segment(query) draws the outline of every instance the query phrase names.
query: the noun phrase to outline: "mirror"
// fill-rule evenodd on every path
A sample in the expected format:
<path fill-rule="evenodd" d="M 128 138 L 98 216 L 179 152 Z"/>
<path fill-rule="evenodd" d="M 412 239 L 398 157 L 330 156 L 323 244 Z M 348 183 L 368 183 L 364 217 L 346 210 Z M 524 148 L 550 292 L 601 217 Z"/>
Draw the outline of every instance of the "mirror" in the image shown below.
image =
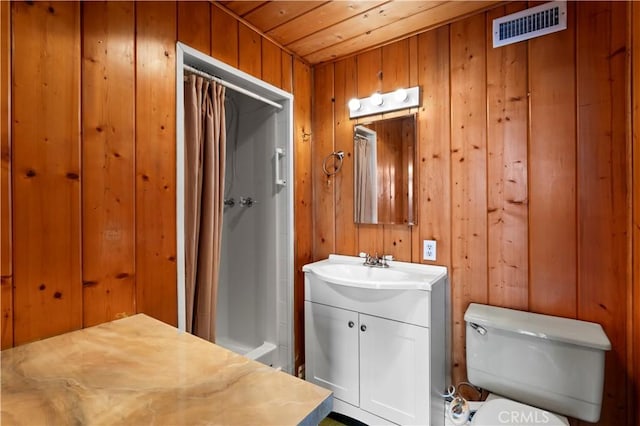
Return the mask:
<path fill-rule="evenodd" d="M 415 114 L 356 125 L 354 129 L 354 222 L 365 224 L 401 224 L 414 225 L 416 216 L 414 198 L 414 171 L 416 134 L 415 129 Z"/>

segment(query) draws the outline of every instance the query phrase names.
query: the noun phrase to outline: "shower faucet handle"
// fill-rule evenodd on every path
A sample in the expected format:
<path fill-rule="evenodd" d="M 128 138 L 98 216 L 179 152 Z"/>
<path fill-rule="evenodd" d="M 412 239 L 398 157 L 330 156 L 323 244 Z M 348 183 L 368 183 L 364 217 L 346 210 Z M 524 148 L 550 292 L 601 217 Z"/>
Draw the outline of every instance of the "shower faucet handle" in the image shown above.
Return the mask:
<path fill-rule="evenodd" d="M 250 207 L 259 202 L 251 197 L 240 197 L 239 204 L 246 207 Z"/>

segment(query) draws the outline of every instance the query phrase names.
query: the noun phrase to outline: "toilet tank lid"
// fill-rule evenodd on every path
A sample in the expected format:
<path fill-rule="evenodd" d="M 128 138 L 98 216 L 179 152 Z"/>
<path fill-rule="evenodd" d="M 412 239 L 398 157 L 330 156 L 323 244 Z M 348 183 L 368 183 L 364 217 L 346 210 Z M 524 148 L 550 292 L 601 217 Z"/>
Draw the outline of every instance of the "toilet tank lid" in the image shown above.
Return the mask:
<path fill-rule="evenodd" d="M 464 316 L 465 321 L 484 326 L 488 328 L 494 328 L 546 339 L 568 343 L 603 350 L 611 350 L 611 344 L 600 324 L 573 319 L 551 316 L 473 303 L 468 306 Z"/>

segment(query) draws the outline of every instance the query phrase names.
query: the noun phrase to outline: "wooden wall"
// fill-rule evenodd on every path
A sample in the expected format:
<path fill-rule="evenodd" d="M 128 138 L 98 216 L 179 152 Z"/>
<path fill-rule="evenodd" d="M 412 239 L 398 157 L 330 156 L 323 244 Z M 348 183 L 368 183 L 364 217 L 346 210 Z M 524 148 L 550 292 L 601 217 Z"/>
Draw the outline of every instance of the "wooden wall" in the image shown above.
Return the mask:
<path fill-rule="evenodd" d="M 176 325 L 175 144 L 175 45 L 178 40 L 295 94 L 296 160 L 304 170 L 310 158 L 309 141 L 302 141 L 302 132 L 310 133 L 311 68 L 212 3 L 198 2 L 1 2 L 2 22 L 2 230 L 2 344 L 4 348 L 140 312 Z M 310 229 L 310 192 L 303 181 L 296 186 L 298 199 L 305 198 L 304 207 L 296 211 L 296 219 Z M 303 265 L 312 254 L 301 242 L 298 248 Z"/>
<path fill-rule="evenodd" d="M 637 407 L 640 407 L 640 165 L 640 125 L 640 3 L 632 2 L 631 9 L 630 23 L 631 29 L 632 61 L 631 73 L 632 87 L 631 99 L 632 107 L 631 121 L 632 131 L 632 152 L 630 156 L 632 163 L 632 186 L 633 190 L 632 197 L 633 206 L 632 233 L 632 264 L 633 286 L 631 287 L 627 303 L 630 308 L 628 318 L 629 338 L 631 342 L 629 354 L 629 364 L 628 375 L 630 379 L 628 388 L 629 390 L 628 407 L 636 407 L 636 412 L 629 414 L 630 423 L 640 424 L 640 414 L 637 413 Z"/>
<path fill-rule="evenodd" d="M 629 128 L 629 20 L 630 2 L 568 2 L 568 30 L 494 50 L 491 44 L 491 20 L 527 7 L 527 3 L 513 3 L 398 42 L 345 59 L 315 67 L 313 171 L 314 207 L 314 259 L 322 259 L 332 252 L 354 255 L 361 251 L 391 254 L 400 260 L 422 262 L 421 240 L 436 239 L 439 264 L 449 267 L 453 314 L 453 376 L 456 383 L 465 378 L 464 310 L 471 301 L 597 322 L 603 326 L 614 347 L 606 358 L 606 376 L 602 425 L 620 424 L 618 418 L 628 418 L 628 424 L 637 424 L 631 412 L 632 383 L 638 381 L 638 370 L 633 368 L 630 313 L 640 307 L 629 302 L 633 284 L 631 273 L 631 148 Z M 366 97 L 376 90 L 387 91 L 418 84 L 422 89 L 422 104 L 418 111 L 418 212 L 417 227 L 359 225 L 352 224 L 352 126 L 357 122 L 348 119 L 346 104 L 351 97 Z M 344 168 L 336 177 L 327 179 L 321 169 L 322 159 L 334 149 L 347 152 Z"/>

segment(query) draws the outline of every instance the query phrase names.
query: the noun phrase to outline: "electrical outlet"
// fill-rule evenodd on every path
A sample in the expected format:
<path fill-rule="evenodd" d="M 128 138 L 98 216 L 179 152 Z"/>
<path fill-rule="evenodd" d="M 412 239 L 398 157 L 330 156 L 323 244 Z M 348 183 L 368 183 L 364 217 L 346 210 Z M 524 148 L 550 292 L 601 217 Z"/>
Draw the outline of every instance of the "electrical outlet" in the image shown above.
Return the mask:
<path fill-rule="evenodd" d="M 434 240 L 424 240 L 423 243 L 423 259 L 426 260 L 435 261 L 436 259 L 436 241 Z"/>

